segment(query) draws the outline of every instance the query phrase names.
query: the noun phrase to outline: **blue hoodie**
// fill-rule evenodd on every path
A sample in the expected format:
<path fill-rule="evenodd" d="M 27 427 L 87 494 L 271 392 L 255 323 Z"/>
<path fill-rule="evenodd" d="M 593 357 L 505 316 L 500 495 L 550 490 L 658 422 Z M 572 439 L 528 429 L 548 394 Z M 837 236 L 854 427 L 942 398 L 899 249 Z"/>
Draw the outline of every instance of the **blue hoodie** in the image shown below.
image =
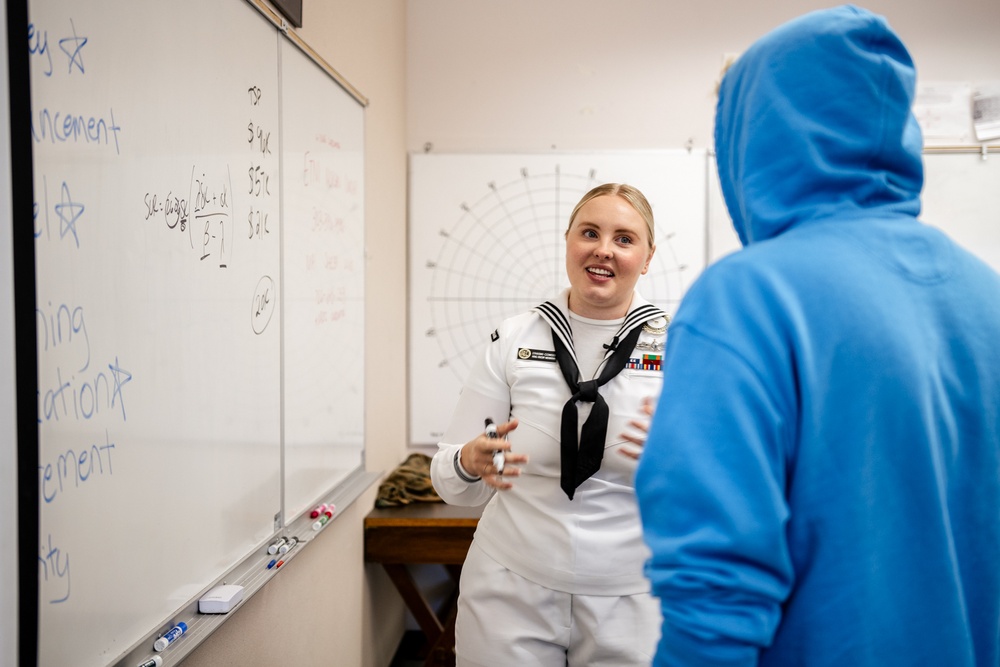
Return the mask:
<path fill-rule="evenodd" d="M 687 293 L 670 328 L 664 362 L 664 386 L 635 479 L 645 536 L 653 554 L 646 571 L 662 604 L 664 623 L 655 665 L 961 666 L 1000 664 L 1000 276 L 937 230 L 918 221 L 922 183 L 921 136 L 910 108 L 916 76 L 909 54 L 882 18 L 850 6 L 810 13 L 772 31 L 747 50 L 726 74 L 719 92 L 715 138 L 722 193 L 744 248 L 709 267 Z"/>

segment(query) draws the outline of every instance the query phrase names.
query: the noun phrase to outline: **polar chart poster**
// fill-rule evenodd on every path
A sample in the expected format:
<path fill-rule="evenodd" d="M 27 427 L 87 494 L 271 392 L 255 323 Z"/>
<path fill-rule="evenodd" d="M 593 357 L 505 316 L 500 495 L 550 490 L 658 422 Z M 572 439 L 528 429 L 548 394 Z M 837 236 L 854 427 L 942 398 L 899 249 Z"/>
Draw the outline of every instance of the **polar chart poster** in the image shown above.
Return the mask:
<path fill-rule="evenodd" d="M 625 182 L 639 188 L 651 203 L 656 224 L 656 252 L 647 275 L 640 279 L 638 290 L 649 300 L 673 314 L 683 294 L 704 267 L 706 254 L 706 152 L 680 150 L 647 152 L 548 154 L 415 154 L 410 156 L 409 227 L 409 430 L 411 445 L 435 444 L 446 429 L 465 378 L 500 321 L 534 307 L 567 287 L 564 234 L 572 208 L 591 187 L 607 182 Z"/>

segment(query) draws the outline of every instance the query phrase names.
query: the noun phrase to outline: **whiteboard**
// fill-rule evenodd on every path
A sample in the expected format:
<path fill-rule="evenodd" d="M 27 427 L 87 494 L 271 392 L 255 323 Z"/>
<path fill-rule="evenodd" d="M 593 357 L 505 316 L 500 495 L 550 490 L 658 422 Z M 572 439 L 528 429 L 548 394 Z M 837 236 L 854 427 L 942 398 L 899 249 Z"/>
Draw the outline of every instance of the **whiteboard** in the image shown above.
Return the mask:
<path fill-rule="evenodd" d="M 996 270 L 1000 272 L 1000 158 L 995 153 L 986 159 L 977 154 L 924 154 L 925 184 L 923 192 L 921 220 L 944 231 L 959 244 L 978 256 Z"/>
<path fill-rule="evenodd" d="M 364 435 L 364 210 L 363 107 L 343 89 L 332 84 L 328 74 L 291 43 L 283 42 L 280 49 L 282 94 L 281 154 L 283 179 L 282 204 L 283 269 L 284 505 L 287 518 L 293 518 L 317 504 L 322 495 L 363 465 Z"/>
<path fill-rule="evenodd" d="M 39 656 L 41 664 L 106 665 L 273 533 L 280 508 L 279 332 L 272 299 L 280 266 L 278 238 L 246 238 L 246 221 L 259 211 L 278 220 L 277 158 L 262 155 L 256 142 L 248 141 L 248 125 L 278 128 L 277 32 L 245 4 L 186 1 L 167 4 L 149 2 L 31 3 L 32 30 L 48 48 L 35 50 L 32 61 L 32 118 L 34 135 L 38 309 L 41 543 Z"/>
<path fill-rule="evenodd" d="M 742 245 L 733 227 L 721 190 L 717 167 L 713 156 L 708 156 L 709 165 L 707 180 L 708 195 L 707 214 L 708 256 L 709 264 L 728 254 L 742 249 Z"/>
<path fill-rule="evenodd" d="M 1000 161 L 995 154 L 985 159 L 976 153 L 944 153 L 928 152 L 923 155 L 924 169 L 924 186 L 921 195 L 922 202 L 921 221 L 942 230 L 958 243 L 1000 272 Z M 734 230 L 720 190 L 714 158 L 710 157 L 708 212 L 709 258 L 711 262 L 742 247 Z"/>
<path fill-rule="evenodd" d="M 39 664 L 107 665 L 148 653 L 157 631 L 189 611 L 198 595 L 255 554 L 283 526 L 287 508 L 332 487 L 363 461 L 363 398 L 358 383 L 343 383 L 344 375 L 361 376 L 359 362 L 328 351 L 346 339 L 363 339 L 363 288 L 355 278 L 363 273 L 362 108 L 296 50 L 256 9 L 238 0 L 195 2 L 33 0 L 30 6 L 30 39 L 39 363 Z M 336 141 L 343 149 L 335 157 L 311 148 L 351 191 L 346 200 L 333 188 L 303 190 L 303 146 Z M 304 245 L 342 257 L 341 269 L 308 271 L 298 265 Z M 330 309 L 330 284 L 345 284 L 343 315 L 328 327 L 317 327 L 320 308 Z M 308 403 L 321 418 L 304 424 L 298 409 Z M 191 638 L 167 657 L 180 660 L 199 639 Z M 313 466 L 319 473 L 305 485 L 295 474 Z M 211 631 L 199 620 L 195 636 Z M 330 218 L 338 234 L 325 233 Z"/>
<path fill-rule="evenodd" d="M 637 285 L 641 294 L 670 313 L 674 311 L 685 291 L 705 265 L 706 154 L 703 150 L 527 154 L 414 154 L 410 156 L 409 325 L 409 428 L 411 444 L 436 444 L 447 426 L 466 375 L 494 329 L 506 318 L 532 308 L 566 288 L 564 235 L 572 209 L 587 191 L 604 182 L 626 182 L 639 188 L 651 203 L 656 225 L 656 251 L 648 273 Z"/>

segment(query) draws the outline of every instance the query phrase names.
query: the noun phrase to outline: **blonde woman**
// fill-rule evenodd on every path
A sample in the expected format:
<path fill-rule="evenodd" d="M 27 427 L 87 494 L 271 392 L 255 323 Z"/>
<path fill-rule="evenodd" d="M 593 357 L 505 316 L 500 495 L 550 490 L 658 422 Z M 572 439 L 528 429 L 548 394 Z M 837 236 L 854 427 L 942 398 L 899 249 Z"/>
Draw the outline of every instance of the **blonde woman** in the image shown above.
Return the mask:
<path fill-rule="evenodd" d="M 648 553 L 643 543 L 633 484 L 635 458 L 618 454 L 643 438 L 623 435 L 633 420 L 644 420 L 643 400 L 658 393 L 662 378 L 659 362 L 666 336 L 667 316 L 634 291 L 639 277 L 647 272 L 655 250 L 653 217 L 647 199 L 635 188 L 622 184 L 604 184 L 588 192 L 572 211 L 566 235 L 566 271 L 571 287 L 538 307 L 503 322 L 491 335 L 479 363 L 470 373 L 451 423 L 432 462 L 432 480 L 439 495 L 448 503 L 472 506 L 488 501 L 462 574 L 456 629 L 457 662 L 466 667 L 507 667 L 511 665 L 618 667 L 649 665 L 658 638 L 660 617 L 642 570 Z M 486 435 L 486 420 L 496 420 L 496 438 Z"/>

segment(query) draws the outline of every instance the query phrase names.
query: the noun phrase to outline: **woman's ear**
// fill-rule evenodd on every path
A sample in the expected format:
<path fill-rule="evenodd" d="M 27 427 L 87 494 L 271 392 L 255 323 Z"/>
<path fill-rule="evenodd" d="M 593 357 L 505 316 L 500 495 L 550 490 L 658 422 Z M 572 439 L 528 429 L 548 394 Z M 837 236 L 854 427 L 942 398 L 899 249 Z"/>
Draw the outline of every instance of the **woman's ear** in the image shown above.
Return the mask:
<path fill-rule="evenodd" d="M 644 266 L 642 270 L 641 275 L 645 275 L 648 271 L 651 260 L 653 257 L 656 249 L 655 245 L 651 247 Z"/>

